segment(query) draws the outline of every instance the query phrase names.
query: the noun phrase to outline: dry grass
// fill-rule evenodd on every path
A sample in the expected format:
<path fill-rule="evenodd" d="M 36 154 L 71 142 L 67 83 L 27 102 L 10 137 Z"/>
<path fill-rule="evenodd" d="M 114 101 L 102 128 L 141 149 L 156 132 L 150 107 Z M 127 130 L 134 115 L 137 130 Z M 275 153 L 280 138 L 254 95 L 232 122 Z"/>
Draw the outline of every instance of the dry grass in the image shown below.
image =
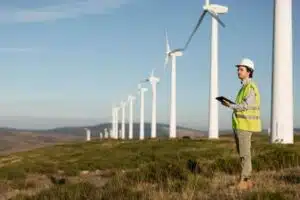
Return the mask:
<path fill-rule="evenodd" d="M 74 200 L 89 199 L 102 200 L 111 199 L 115 200 L 132 199 L 178 200 L 211 199 L 229 200 L 238 199 L 252 200 L 257 199 L 270 199 L 274 200 L 289 199 L 300 199 L 300 148 L 299 143 L 292 145 L 269 145 L 265 136 L 254 136 L 253 141 L 253 180 L 257 183 L 252 191 L 239 191 L 231 187 L 238 181 L 240 169 L 238 159 L 232 138 L 226 137 L 219 140 L 183 140 L 115 141 L 96 141 L 84 143 L 61 145 L 15 154 L 0 158 L 0 193 L 7 196 L 2 199 L 10 197 L 17 199 L 31 200 L 40 199 L 50 200 L 55 199 Z"/>

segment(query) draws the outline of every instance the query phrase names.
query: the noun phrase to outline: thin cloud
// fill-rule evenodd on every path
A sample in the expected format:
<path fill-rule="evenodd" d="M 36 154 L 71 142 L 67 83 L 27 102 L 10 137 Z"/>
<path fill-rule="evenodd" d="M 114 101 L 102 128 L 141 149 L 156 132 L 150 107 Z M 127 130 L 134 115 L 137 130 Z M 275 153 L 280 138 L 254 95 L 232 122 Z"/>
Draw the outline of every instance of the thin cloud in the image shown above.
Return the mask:
<path fill-rule="evenodd" d="M 0 23 L 24 23 L 35 22 L 52 21 L 60 19 L 69 18 L 75 18 L 84 15 L 92 15 L 105 14 L 109 13 L 112 9 L 116 9 L 121 7 L 122 5 L 126 4 L 131 0 L 71 0 L 67 2 L 69 3 L 64 3 L 57 5 L 48 6 L 36 8 L 27 9 L 15 8 L 0 8 Z"/>
<path fill-rule="evenodd" d="M 12 52 L 10 53 L 25 52 L 31 52 L 34 50 L 31 48 L 0 48 L 0 52 L 5 52 L 9 53 Z"/>

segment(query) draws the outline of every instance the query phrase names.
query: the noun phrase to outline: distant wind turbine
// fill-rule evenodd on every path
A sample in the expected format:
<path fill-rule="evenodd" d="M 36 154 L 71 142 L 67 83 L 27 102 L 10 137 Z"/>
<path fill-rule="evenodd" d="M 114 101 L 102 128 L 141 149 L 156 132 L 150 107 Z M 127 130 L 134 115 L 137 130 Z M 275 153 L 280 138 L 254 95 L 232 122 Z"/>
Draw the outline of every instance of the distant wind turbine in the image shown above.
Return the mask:
<path fill-rule="evenodd" d="M 86 132 L 86 141 L 90 141 L 91 139 L 91 133 L 90 129 L 86 128 L 84 128 Z"/>
<path fill-rule="evenodd" d="M 122 117 L 121 132 L 121 137 L 124 141 L 125 137 L 125 133 L 126 135 L 125 130 L 125 119 L 126 105 L 127 105 L 125 101 L 122 101 L 120 105 L 121 107 L 122 113 Z"/>
<path fill-rule="evenodd" d="M 112 118 L 111 131 L 110 136 L 114 139 L 116 139 L 116 133 L 115 135 L 116 125 L 116 108 L 114 107 L 112 107 Z"/>
<path fill-rule="evenodd" d="M 118 123 L 119 117 L 119 113 L 120 107 L 115 107 L 114 112 L 115 120 L 114 124 L 115 122 L 115 128 L 114 133 L 115 139 L 118 139 L 119 137 L 119 127 L 118 129 L 119 125 L 119 121 Z"/>
<path fill-rule="evenodd" d="M 181 49 L 176 49 L 171 51 L 168 38 L 167 31 L 166 32 L 166 49 L 165 68 L 166 68 L 168 64 L 168 63 L 170 56 L 172 60 L 171 75 L 171 94 L 170 113 L 170 120 L 169 137 L 172 138 L 176 138 L 176 94 L 176 57 L 184 55 L 183 54 Z"/>
<path fill-rule="evenodd" d="M 135 97 L 131 95 L 128 96 L 129 110 L 129 139 L 133 139 L 133 104 L 136 98 L 137 97 Z"/>
<path fill-rule="evenodd" d="M 109 138 L 109 136 L 110 138 L 109 133 L 107 128 L 104 129 L 104 134 L 106 138 Z"/>
<path fill-rule="evenodd" d="M 155 69 L 153 69 L 149 77 L 145 80 L 142 82 L 149 82 L 151 84 L 152 88 L 152 116 L 151 133 L 151 138 L 155 138 L 157 137 L 156 130 L 157 132 L 156 112 L 156 100 L 157 102 L 156 94 L 157 82 L 158 84 L 160 80 L 159 78 L 154 76 L 154 73 Z"/>
<path fill-rule="evenodd" d="M 140 85 L 142 84 L 138 84 L 138 89 L 140 96 L 140 140 L 143 140 L 145 136 L 144 133 L 144 93 L 149 90 L 146 88 L 144 88 Z"/>

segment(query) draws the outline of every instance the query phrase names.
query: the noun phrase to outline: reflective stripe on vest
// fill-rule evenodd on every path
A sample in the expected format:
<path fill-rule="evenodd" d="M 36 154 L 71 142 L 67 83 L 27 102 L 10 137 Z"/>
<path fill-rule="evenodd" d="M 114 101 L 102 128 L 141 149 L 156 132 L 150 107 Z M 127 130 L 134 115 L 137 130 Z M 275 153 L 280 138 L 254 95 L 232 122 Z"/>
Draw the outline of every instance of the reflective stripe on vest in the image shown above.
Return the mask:
<path fill-rule="evenodd" d="M 248 106 L 248 108 L 246 109 L 251 110 L 259 110 L 261 108 L 258 106 Z"/>
<path fill-rule="evenodd" d="M 250 116 L 242 114 L 236 114 L 236 118 L 241 118 L 249 120 L 259 120 L 260 117 L 258 116 Z"/>
<path fill-rule="evenodd" d="M 236 103 L 239 104 L 248 96 L 250 89 L 253 89 L 255 94 L 255 101 L 256 101 L 255 105 L 249 105 L 245 111 L 234 111 L 232 122 L 233 129 L 242 130 L 253 132 L 260 132 L 261 130 L 260 109 L 260 95 L 258 90 L 256 86 L 253 82 L 250 82 L 242 87 L 239 92 L 236 99 Z"/>

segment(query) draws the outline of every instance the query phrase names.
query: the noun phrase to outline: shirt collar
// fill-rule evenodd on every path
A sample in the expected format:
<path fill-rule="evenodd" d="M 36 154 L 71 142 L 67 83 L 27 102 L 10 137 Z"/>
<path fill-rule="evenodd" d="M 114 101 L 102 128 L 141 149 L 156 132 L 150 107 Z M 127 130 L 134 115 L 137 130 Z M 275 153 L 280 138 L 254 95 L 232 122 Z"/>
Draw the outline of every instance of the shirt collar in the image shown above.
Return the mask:
<path fill-rule="evenodd" d="M 251 78 L 249 78 L 242 80 L 241 83 L 243 86 L 249 83 L 250 81 L 251 83 Z"/>

